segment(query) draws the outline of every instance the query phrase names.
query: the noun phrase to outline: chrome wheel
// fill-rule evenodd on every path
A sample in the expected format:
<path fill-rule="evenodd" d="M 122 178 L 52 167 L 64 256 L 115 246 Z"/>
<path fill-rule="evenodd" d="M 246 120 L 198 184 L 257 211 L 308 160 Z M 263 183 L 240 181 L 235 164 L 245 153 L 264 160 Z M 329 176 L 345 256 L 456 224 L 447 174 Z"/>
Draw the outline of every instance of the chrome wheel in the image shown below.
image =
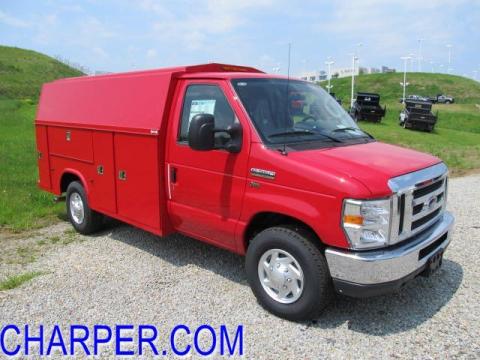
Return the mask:
<path fill-rule="evenodd" d="M 82 224 L 84 219 L 85 214 L 84 205 L 83 201 L 81 197 L 77 192 L 73 192 L 70 196 L 69 202 L 70 204 L 70 212 L 72 220 L 77 224 Z"/>
<path fill-rule="evenodd" d="M 280 249 L 270 249 L 265 252 L 260 259 L 258 265 L 258 276 L 264 290 L 271 298 L 278 302 L 285 304 L 289 304 L 293 303 L 299 299 L 303 291 L 304 283 L 304 277 L 302 269 L 297 261 L 292 255 L 285 251 Z"/>

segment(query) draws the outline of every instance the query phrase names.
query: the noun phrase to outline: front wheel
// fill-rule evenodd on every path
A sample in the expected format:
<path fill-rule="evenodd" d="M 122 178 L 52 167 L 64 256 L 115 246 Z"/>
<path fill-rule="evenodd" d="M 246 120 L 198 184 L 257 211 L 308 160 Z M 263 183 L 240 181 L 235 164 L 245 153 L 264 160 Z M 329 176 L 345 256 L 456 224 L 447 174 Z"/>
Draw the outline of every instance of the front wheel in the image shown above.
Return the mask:
<path fill-rule="evenodd" d="M 295 227 L 280 226 L 267 229 L 256 235 L 249 246 L 246 257 L 246 267 L 247 277 L 252 290 L 259 302 L 265 309 L 278 316 L 292 321 L 310 320 L 316 318 L 332 299 L 334 292 L 326 260 L 322 252 L 313 242 L 312 236 L 307 232 Z"/>
<path fill-rule="evenodd" d="M 103 216 L 90 208 L 89 206 L 84 188 L 80 182 L 74 181 L 69 184 L 66 195 L 66 200 L 67 214 L 72 225 L 78 233 L 85 234 L 85 235 L 93 233 L 101 229 L 103 222 Z"/>

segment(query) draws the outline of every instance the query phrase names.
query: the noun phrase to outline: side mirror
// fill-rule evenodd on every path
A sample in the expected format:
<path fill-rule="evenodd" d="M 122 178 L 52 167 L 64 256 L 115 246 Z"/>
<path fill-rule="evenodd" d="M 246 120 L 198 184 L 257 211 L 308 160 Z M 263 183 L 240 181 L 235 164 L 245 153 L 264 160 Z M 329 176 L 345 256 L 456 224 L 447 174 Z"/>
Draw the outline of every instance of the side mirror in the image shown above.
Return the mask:
<path fill-rule="evenodd" d="M 202 151 L 206 151 L 211 150 L 215 148 L 214 127 L 214 116 L 210 114 L 196 114 L 192 119 L 189 126 L 188 137 L 188 141 L 189 145 L 192 149 Z"/>
<path fill-rule="evenodd" d="M 229 134 L 230 139 L 224 146 L 224 147 L 228 152 L 233 153 L 238 153 L 240 152 L 242 147 L 243 133 L 242 127 L 240 123 L 239 122 L 235 122 L 235 123 L 231 125 L 225 130 L 224 131 Z"/>
<path fill-rule="evenodd" d="M 240 123 L 237 122 L 229 126 L 225 129 L 216 129 L 214 126 L 214 116 L 210 114 L 197 114 L 192 119 L 189 126 L 188 137 L 188 142 L 190 147 L 195 150 L 202 151 L 206 151 L 216 149 L 224 149 L 231 153 L 237 153 L 241 151 L 242 145 L 243 131 Z M 219 133 L 217 137 L 214 134 Z"/>

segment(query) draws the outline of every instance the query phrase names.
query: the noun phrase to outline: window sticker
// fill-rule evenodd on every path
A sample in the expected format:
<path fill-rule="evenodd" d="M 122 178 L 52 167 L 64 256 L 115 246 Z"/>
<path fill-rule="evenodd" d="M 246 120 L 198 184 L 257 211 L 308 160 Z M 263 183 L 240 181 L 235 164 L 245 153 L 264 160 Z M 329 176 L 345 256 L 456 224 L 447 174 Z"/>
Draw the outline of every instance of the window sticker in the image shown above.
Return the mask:
<path fill-rule="evenodd" d="M 216 101 L 215 99 L 204 99 L 200 100 L 192 100 L 190 111 L 189 122 L 190 123 L 193 117 L 198 114 L 209 114 L 214 115 L 214 113 Z"/>

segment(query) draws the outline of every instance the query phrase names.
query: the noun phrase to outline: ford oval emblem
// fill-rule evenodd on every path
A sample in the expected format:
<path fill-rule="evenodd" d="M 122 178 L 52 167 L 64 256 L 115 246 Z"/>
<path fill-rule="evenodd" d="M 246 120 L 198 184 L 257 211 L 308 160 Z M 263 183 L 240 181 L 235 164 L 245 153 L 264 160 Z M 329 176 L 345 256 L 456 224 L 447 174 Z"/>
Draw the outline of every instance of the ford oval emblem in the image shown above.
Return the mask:
<path fill-rule="evenodd" d="M 428 200 L 424 202 L 423 206 L 423 210 L 429 209 L 430 210 L 434 207 L 437 201 L 436 200 L 436 196 L 433 196 L 428 199 Z"/>

